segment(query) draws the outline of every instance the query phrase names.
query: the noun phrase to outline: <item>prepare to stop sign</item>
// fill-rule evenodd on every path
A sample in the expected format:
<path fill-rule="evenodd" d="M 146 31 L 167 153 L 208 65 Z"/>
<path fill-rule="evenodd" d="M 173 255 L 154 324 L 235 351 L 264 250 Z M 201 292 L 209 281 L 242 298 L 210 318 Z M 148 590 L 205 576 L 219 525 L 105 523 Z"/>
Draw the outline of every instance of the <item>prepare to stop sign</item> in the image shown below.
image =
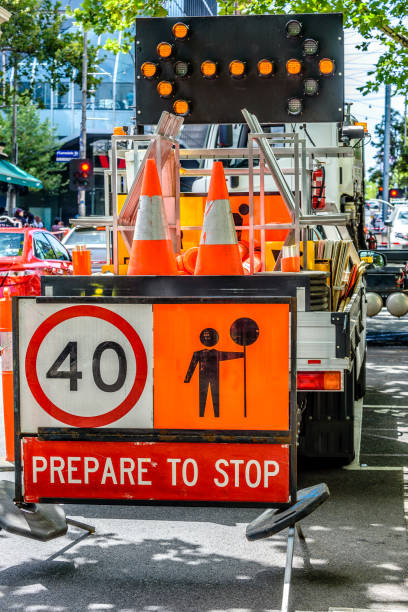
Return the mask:
<path fill-rule="evenodd" d="M 289 371 L 289 303 L 269 303 L 140 303 L 136 301 L 100 300 L 90 303 L 71 304 L 67 301 L 49 300 L 38 303 L 35 299 L 21 298 L 18 302 L 19 415 L 24 469 L 24 501 L 83 499 L 122 500 L 287 503 L 289 498 L 290 449 L 288 443 L 265 443 L 265 432 L 279 432 L 280 440 L 289 439 Z M 204 431 L 239 431 L 243 442 L 214 443 Z M 164 441 L 150 437 L 151 430 L 178 431 L 176 439 Z M 79 440 L 76 431 L 70 440 L 69 428 L 95 430 L 91 440 Z M 43 428 L 52 428 L 57 439 L 63 433 L 64 440 L 49 440 Z M 260 441 L 254 442 L 253 431 L 263 431 Z M 191 430 L 195 430 L 194 442 L 185 440 Z M 125 441 L 115 430 L 128 430 Z"/>

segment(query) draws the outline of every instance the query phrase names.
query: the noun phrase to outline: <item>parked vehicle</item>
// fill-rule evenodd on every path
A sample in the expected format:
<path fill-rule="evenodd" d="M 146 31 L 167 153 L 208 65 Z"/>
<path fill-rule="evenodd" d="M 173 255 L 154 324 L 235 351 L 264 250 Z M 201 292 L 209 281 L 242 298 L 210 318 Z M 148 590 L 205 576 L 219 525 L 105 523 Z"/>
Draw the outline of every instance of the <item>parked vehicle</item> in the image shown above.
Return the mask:
<path fill-rule="evenodd" d="M 41 275 L 72 275 L 72 266 L 70 254 L 57 238 L 47 231 L 34 228 L 24 228 L 0 227 L 0 297 L 3 297 L 5 288 L 10 288 L 10 294 L 23 296 L 40 295 L 41 291 Z"/>
<path fill-rule="evenodd" d="M 76 226 L 69 231 L 62 241 L 62 243 L 69 251 L 72 255 L 72 249 L 78 245 L 85 245 L 85 247 L 91 251 L 91 262 L 92 272 L 100 272 L 103 265 L 107 263 L 107 256 L 106 233 L 105 228 L 96 226 L 91 228 L 87 227 L 80 227 Z"/>
<path fill-rule="evenodd" d="M 408 205 L 401 205 L 396 208 L 395 213 L 391 221 L 390 244 L 393 245 L 399 245 L 400 247 L 407 248 L 408 246 Z"/>

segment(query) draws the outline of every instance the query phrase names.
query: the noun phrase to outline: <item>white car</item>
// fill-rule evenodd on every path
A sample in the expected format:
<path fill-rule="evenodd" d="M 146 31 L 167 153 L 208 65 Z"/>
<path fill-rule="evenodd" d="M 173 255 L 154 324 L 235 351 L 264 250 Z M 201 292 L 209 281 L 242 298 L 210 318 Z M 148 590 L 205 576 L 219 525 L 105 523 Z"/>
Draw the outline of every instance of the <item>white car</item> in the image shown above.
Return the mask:
<path fill-rule="evenodd" d="M 399 205 L 396 209 L 392 221 L 390 236 L 390 241 L 391 247 L 393 246 L 408 247 L 408 205 Z"/>
<path fill-rule="evenodd" d="M 72 248 L 77 245 L 85 245 L 91 252 L 91 264 L 92 272 L 100 272 L 103 265 L 107 263 L 107 256 L 106 233 L 105 228 L 96 227 L 75 227 L 71 229 L 63 239 L 62 242 L 72 255 Z"/>

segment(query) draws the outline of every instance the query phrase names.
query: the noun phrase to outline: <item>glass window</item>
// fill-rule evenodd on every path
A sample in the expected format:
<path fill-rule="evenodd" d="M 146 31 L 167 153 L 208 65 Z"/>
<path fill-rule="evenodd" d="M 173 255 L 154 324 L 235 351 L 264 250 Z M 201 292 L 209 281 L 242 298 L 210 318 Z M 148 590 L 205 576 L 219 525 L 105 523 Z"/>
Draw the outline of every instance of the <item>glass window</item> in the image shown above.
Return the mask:
<path fill-rule="evenodd" d="M 105 230 L 91 230 L 87 229 L 83 230 L 74 231 L 67 239 L 64 244 L 70 247 L 79 244 L 84 244 L 89 246 L 94 245 L 99 245 L 106 246 L 106 234 Z"/>
<path fill-rule="evenodd" d="M 51 245 L 48 241 L 46 236 L 42 233 L 39 232 L 34 234 L 33 239 L 35 256 L 40 259 L 57 259 Z"/>
<path fill-rule="evenodd" d="M 400 211 L 397 218 L 397 221 L 404 225 L 408 224 L 408 212 L 407 210 L 405 211 Z"/>
<path fill-rule="evenodd" d="M 116 87 L 116 109 L 122 110 L 126 110 L 132 107 L 133 103 L 133 83 L 118 83 Z"/>
<path fill-rule="evenodd" d="M 24 237 L 24 233 L 16 233 L 12 232 L 6 233 L 0 233 L 0 257 L 6 257 L 21 256 L 23 252 Z"/>
<path fill-rule="evenodd" d="M 51 234 L 45 234 L 46 237 L 51 244 L 52 247 L 57 259 L 59 260 L 70 261 L 71 258 L 70 258 L 69 254 L 63 245 Z"/>

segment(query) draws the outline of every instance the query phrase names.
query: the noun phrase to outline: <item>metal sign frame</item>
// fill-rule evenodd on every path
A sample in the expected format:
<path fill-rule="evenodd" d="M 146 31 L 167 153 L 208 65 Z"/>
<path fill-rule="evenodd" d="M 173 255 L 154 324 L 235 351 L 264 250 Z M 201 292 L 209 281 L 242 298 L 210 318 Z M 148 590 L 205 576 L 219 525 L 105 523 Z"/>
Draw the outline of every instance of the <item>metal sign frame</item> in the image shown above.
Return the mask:
<path fill-rule="evenodd" d="M 269 501 L 264 502 L 159 500 L 133 499 L 129 500 L 74 498 L 41 498 L 40 503 L 62 503 L 120 505 L 212 506 L 229 507 L 269 507 L 286 508 L 296 502 L 297 443 L 296 392 L 296 299 L 289 297 L 198 297 L 188 298 L 184 297 L 164 298 L 146 297 L 132 298 L 68 297 L 43 297 L 21 298 L 36 300 L 36 304 L 96 304 L 100 305 L 131 304 L 287 304 L 289 308 L 290 330 L 290 350 L 289 429 L 284 431 L 213 430 L 119 429 L 97 428 L 93 429 L 61 428 L 40 428 L 37 434 L 28 434 L 21 431 L 20 418 L 19 327 L 19 298 L 13 298 L 13 372 L 14 394 L 15 436 L 15 503 L 24 503 L 23 485 L 22 438 L 33 437 L 43 441 L 86 441 L 111 442 L 115 441 L 142 442 L 195 442 L 204 443 L 215 442 L 219 443 L 284 444 L 289 446 L 289 488 L 290 502 L 273 504 Z"/>

